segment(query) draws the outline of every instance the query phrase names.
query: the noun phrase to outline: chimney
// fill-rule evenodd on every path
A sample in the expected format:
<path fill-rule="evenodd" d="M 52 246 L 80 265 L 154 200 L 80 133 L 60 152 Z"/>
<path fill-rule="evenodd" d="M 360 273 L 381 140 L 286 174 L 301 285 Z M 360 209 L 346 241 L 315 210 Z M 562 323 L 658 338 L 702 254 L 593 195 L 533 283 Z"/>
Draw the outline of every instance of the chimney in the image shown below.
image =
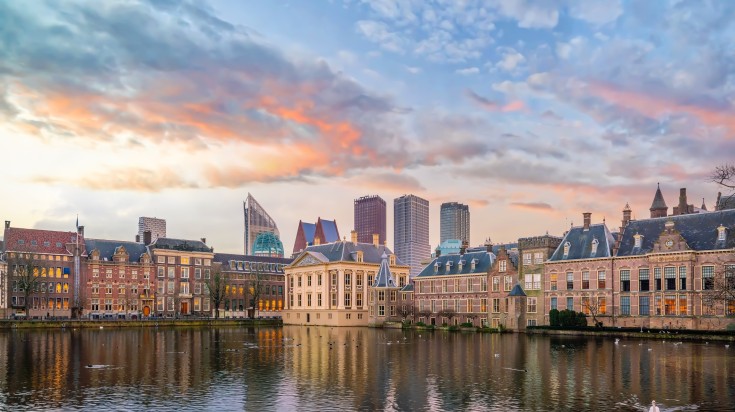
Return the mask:
<path fill-rule="evenodd" d="M 317 246 L 321 244 L 321 239 L 319 237 L 315 237 L 313 243 L 314 246 Z"/>
<path fill-rule="evenodd" d="M 680 215 L 687 214 L 688 212 L 688 206 L 687 201 L 686 188 L 680 188 L 680 192 L 678 210 L 678 214 Z"/>
<path fill-rule="evenodd" d="M 591 221 L 591 212 L 584 212 L 583 215 L 584 224 L 583 225 L 583 230 L 585 231 L 589 230 Z"/>
<path fill-rule="evenodd" d="M 138 235 L 136 234 L 135 238 L 135 242 L 138 243 L 140 243 L 141 239 L 140 241 L 140 235 Z"/>
<path fill-rule="evenodd" d="M 441 250 L 438 246 L 437 249 L 435 251 L 435 257 L 440 257 L 441 255 Z"/>
<path fill-rule="evenodd" d="M 351 233 L 351 242 L 354 244 L 358 243 L 357 242 L 358 234 L 356 230 L 352 230 Z"/>
<path fill-rule="evenodd" d="M 5 223 L 5 229 L 11 228 L 10 227 L 10 223 L 12 223 L 8 220 L 6 220 Z M 718 198 L 719 200 L 719 197 Z"/>
<path fill-rule="evenodd" d="M 144 245 L 150 245 L 152 242 L 152 234 L 150 230 L 147 230 L 143 232 L 143 241 Z"/>
<path fill-rule="evenodd" d="M 490 239 L 491 238 L 488 238 L 485 243 L 486 250 L 489 254 L 490 253 L 493 251 L 493 245 Z"/>
<path fill-rule="evenodd" d="M 83 225 L 78 227 L 78 232 L 76 233 L 82 237 L 84 237 L 84 227 Z"/>
<path fill-rule="evenodd" d="M 623 218 L 622 223 L 621 230 L 627 226 L 631 219 L 631 214 L 632 212 L 630 208 L 628 203 L 627 202 L 623 210 Z"/>
<path fill-rule="evenodd" d="M 466 241 L 462 241 L 460 249 L 460 255 L 466 254 L 465 253 L 468 247 L 468 242 Z"/>
<path fill-rule="evenodd" d="M 376 248 L 378 247 L 380 243 L 379 242 L 379 234 L 375 233 L 374 235 L 373 233 L 373 243 Z"/>
<path fill-rule="evenodd" d="M 203 237 L 201 238 L 200 238 L 202 242 L 202 243 L 206 244 L 206 239 L 207 238 Z"/>

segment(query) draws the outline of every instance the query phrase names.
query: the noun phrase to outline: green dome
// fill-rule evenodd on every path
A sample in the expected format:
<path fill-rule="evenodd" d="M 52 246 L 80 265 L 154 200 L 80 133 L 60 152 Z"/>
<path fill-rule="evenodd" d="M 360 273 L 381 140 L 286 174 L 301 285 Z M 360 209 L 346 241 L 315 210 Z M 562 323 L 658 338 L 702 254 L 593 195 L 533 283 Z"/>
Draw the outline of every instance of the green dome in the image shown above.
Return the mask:
<path fill-rule="evenodd" d="M 254 242 L 252 253 L 257 256 L 282 257 L 284 256 L 284 250 L 283 245 L 278 236 L 270 232 L 259 233 Z"/>

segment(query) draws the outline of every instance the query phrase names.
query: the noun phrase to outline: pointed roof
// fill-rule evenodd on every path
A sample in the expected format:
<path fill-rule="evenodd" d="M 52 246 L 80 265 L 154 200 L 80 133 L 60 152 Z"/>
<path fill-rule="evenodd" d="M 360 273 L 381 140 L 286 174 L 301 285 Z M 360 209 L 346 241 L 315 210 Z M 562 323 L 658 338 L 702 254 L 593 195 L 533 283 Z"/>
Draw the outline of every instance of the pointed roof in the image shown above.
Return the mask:
<path fill-rule="evenodd" d="M 376 277 L 373 287 L 380 288 L 397 287 L 394 280 L 389 267 L 387 254 L 384 252 L 381 257 L 381 263 L 380 268 Z"/>
<path fill-rule="evenodd" d="M 668 207 L 665 202 L 662 193 L 660 189 L 660 184 L 657 184 L 657 188 L 650 210 L 668 209 Z"/>
<path fill-rule="evenodd" d="M 705 203 L 705 199 L 703 197 L 703 200 L 701 208 L 702 210 L 707 211 L 707 208 Z"/>
<path fill-rule="evenodd" d="M 527 296 L 520 285 L 520 283 L 516 283 L 516 284 L 509 293 L 507 297 L 515 297 L 520 296 L 525 297 Z"/>

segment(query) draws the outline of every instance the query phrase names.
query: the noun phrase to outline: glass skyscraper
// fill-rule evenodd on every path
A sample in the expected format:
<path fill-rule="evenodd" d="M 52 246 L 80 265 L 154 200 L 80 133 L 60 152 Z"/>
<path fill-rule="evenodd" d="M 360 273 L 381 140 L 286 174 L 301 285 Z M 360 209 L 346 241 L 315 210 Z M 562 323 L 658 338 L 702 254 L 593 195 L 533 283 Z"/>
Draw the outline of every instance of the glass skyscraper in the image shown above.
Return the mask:
<path fill-rule="evenodd" d="M 451 239 L 456 239 L 470 243 L 470 214 L 468 206 L 457 202 L 450 202 L 441 204 L 440 213 L 440 244 Z"/>
<path fill-rule="evenodd" d="M 386 202 L 380 197 L 376 195 L 372 196 L 364 196 L 359 198 L 354 201 L 354 228 L 357 233 L 357 241 L 360 243 L 373 243 L 373 234 L 379 234 L 379 244 L 383 244 L 386 239 Z"/>
<path fill-rule="evenodd" d="M 415 277 L 422 269 L 421 262 L 429 258 L 431 254 L 431 247 L 429 241 L 429 201 L 414 195 L 404 195 L 394 200 L 394 251 L 397 257 L 405 264 L 410 265 L 410 275 Z"/>
<path fill-rule="evenodd" d="M 244 208 L 244 255 L 250 255 L 255 254 L 253 248 L 255 241 L 259 234 L 266 232 L 272 233 L 277 237 L 281 236 L 275 222 L 256 200 L 255 200 L 249 192 L 247 198 L 243 204 Z"/>

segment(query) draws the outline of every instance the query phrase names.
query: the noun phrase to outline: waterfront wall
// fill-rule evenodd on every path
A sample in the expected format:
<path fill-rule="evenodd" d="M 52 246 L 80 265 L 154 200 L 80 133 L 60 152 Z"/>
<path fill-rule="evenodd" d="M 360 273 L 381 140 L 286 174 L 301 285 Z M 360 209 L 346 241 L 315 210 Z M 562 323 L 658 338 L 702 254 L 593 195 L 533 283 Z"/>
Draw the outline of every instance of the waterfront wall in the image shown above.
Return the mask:
<path fill-rule="evenodd" d="M 701 333 L 679 333 L 673 330 L 668 333 L 650 332 L 646 331 L 642 332 L 624 331 L 579 330 L 569 330 L 538 328 L 530 328 L 525 331 L 526 334 L 547 335 L 578 336 L 588 336 L 618 338 L 655 339 L 666 339 L 680 341 L 688 340 L 705 341 L 735 341 L 735 334 L 710 334 L 705 331 L 701 331 Z"/>
<path fill-rule="evenodd" d="M 4 320 L 0 320 L 0 330 L 17 329 L 37 329 L 50 328 L 54 329 L 63 328 L 124 328 L 147 327 L 238 327 L 265 326 L 282 326 L 282 321 L 279 319 L 201 319 L 193 320 L 171 319 L 161 319 L 159 320 L 114 320 L 108 321 L 86 320 L 40 321 L 32 320 L 28 321 Z"/>

